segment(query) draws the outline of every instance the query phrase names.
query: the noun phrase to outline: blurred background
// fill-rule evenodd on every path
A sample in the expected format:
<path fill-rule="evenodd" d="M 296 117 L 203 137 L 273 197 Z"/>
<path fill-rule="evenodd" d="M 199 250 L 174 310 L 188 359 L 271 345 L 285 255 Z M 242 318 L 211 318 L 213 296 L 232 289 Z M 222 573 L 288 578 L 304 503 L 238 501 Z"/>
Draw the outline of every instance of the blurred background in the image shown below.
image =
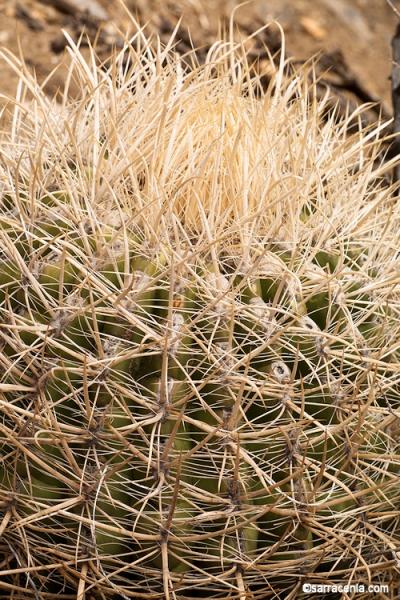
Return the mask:
<path fill-rule="evenodd" d="M 235 13 L 236 38 L 244 38 L 272 19 L 278 20 L 285 31 L 286 43 L 285 55 L 298 64 L 319 53 L 320 58 L 319 69 L 339 100 L 356 105 L 366 101 L 377 101 L 375 113 L 382 112 L 386 117 L 392 113 L 390 96 L 391 40 L 400 16 L 395 14 L 396 7 L 400 12 L 400 0 L 391 0 L 392 7 L 386 0 L 255 0 L 242 5 Z M 100 57 L 106 59 L 113 46 L 121 44 L 121 33 L 133 29 L 133 25 L 119 0 L 0 0 L 0 46 L 17 53 L 21 47 L 27 64 L 36 74 L 40 81 L 45 81 L 48 74 L 61 61 L 68 62 L 65 51 L 66 41 L 61 29 L 66 30 L 77 41 L 83 31 L 95 45 Z M 184 54 L 193 46 L 199 49 L 200 60 L 204 60 L 208 49 L 215 40 L 221 27 L 226 28 L 231 11 L 241 3 L 235 0 L 126 0 L 126 4 L 139 23 L 146 26 L 147 36 L 159 36 L 166 43 L 180 18 L 181 20 L 176 39 L 178 51 Z M 265 44 L 275 53 L 280 47 L 279 30 L 270 28 L 247 44 L 250 58 L 258 61 L 260 72 L 268 65 Z M 15 94 L 17 76 L 2 58 L 0 72 L 0 94 Z M 45 86 L 49 94 L 56 94 L 58 88 L 62 87 L 65 70 L 59 69 Z"/>

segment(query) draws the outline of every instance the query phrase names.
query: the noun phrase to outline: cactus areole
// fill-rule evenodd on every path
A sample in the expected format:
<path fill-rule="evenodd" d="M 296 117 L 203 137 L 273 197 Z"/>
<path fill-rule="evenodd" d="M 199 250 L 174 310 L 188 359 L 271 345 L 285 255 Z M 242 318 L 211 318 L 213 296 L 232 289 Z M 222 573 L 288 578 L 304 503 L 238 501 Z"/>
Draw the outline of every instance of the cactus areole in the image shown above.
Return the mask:
<path fill-rule="evenodd" d="M 385 175 L 393 167 L 380 152 L 385 123 L 362 127 L 362 110 L 339 120 L 327 97 L 317 101 L 311 69 L 293 73 L 283 63 L 273 66 L 267 88 L 234 42 L 215 44 L 203 66 L 189 66 L 167 49 L 143 49 L 142 31 L 105 65 L 87 62 L 70 39 L 71 66 L 63 95 L 51 100 L 14 56 L 2 55 L 21 75 L 16 99 L 8 105 L 12 117 L 1 133 L 0 164 L 0 596 L 18 599 L 235 599 L 294 598 L 303 581 L 333 583 L 372 581 L 392 586 L 399 566 L 400 522 L 400 350 L 399 199 Z M 81 96 L 69 100 L 68 83 L 72 77 L 80 82 Z"/>

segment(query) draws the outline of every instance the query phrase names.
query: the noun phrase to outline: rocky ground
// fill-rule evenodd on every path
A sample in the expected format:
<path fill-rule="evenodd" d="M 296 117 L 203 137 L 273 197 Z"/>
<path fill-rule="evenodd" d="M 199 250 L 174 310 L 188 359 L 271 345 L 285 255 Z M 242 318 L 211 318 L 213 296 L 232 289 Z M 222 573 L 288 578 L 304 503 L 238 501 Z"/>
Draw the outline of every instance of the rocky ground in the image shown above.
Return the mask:
<path fill-rule="evenodd" d="M 338 97 L 348 99 L 353 103 L 377 101 L 375 113 L 382 111 L 388 117 L 391 113 L 390 89 L 391 55 L 391 38 L 399 18 L 395 12 L 396 6 L 400 11 L 400 0 L 357 0 L 254 0 L 240 6 L 234 15 L 238 28 L 237 35 L 245 36 L 272 19 L 279 21 L 285 31 L 286 55 L 296 61 L 303 61 L 318 53 L 321 57 L 321 71 L 330 71 L 324 77 L 328 80 Z M 17 77 L 5 59 L 9 50 L 15 53 L 22 52 L 28 67 L 36 72 L 38 79 L 44 82 L 49 93 L 53 95 L 62 84 L 65 70 L 61 69 L 46 83 L 46 76 L 62 61 L 68 61 L 65 50 L 66 40 L 61 30 L 67 31 L 76 41 L 83 32 L 94 42 L 99 27 L 96 44 L 97 51 L 102 58 L 108 55 L 113 45 L 119 43 L 122 32 L 134 27 L 120 0 L 0 0 L 0 45 L 7 50 L 1 61 L 0 78 L 0 94 L 6 95 L 15 93 Z M 147 34 L 158 34 L 166 41 L 180 18 L 177 49 L 184 53 L 193 45 L 201 48 L 200 56 L 204 56 L 208 48 L 216 38 L 221 22 L 226 24 L 233 9 L 240 4 L 237 0 L 125 0 L 139 23 L 146 24 Z M 263 33 L 252 42 L 250 50 L 252 56 L 266 59 L 264 44 L 276 51 L 280 44 L 279 32 L 276 28 Z"/>

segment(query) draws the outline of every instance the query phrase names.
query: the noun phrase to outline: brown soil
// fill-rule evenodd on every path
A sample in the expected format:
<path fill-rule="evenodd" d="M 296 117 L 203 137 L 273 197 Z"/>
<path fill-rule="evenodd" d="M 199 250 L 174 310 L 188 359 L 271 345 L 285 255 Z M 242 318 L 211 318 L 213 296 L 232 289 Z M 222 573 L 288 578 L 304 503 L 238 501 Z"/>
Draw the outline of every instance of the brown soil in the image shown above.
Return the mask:
<path fill-rule="evenodd" d="M 377 100 L 387 116 L 391 113 L 390 94 L 391 48 L 390 43 L 398 18 L 385 0 L 255 0 L 240 7 L 235 14 L 235 20 L 243 35 L 253 32 L 272 19 L 278 20 L 284 29 L 287 56 L 302 61 L 322 52 L 322 65 L 331 69 L 330 81 L 338 94 L 343 94 L 358 103 L 367 100 Z M 27 66 L 35 71 L 39 80 L 43 81 L 59 62 L 66 59 L 64 29 L 76 40 L 83 31 L 94 41 L 99 24 L 102 32 L 98 38 L 96 47 L 100 56 L 106 57 L 112 46 L 120 40 L 119 31 L 133 30 L 133 25 L 118 0 L 0 0 L 0 45 L 14 53 L 23 52 Z M 232 9 L 239 5 L 238 0 L 178 0 L 174 1 L 152 0 L 127 0 L 127 4 L 140 23 L 147 23 L 147 33 L 160 34 L 163 41 L 168 39 L 179 18 L 183 18 L 177 36 L 179 52 L 189 51 L 191 44 L 202 48 L 203 56 L 218 34 L 219 22 L 228 22 Z M 17 75 L 3 57 L 0 73 L 0 94 L 15 94 Z M 255 40 L 251 49 L 252 55 L 262 57 L 264 42 L 276 50 L 280 42 L 276 27 Z M 45 86 L 52 95 L 62 85 L 65 72 L 61 67 Z M 96 12 L 68 9 L 74 2 L 79 7 L 87 6 L 104 8 L 103 21 Z M 394 4 L 400 8 L 400 0 L 393 0 Z"/>

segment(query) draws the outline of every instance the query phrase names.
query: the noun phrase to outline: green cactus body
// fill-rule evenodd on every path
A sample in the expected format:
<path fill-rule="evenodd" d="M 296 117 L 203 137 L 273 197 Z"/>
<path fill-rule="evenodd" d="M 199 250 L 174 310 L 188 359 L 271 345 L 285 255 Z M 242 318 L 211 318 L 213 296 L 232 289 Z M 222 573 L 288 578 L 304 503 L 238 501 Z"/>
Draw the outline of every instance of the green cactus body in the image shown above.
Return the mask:
<path fill-rule="evenodd" d="M 95 340 L 95 326 L 91 306 L 80 302 L 78 297 L 76 307 L 67 306 L 56 313 L 49 324 L 52 340 L 53 340 L 51 353 L 57 358 L 66 359 L 91 352 L 95 352 L 96 345 Z"/>
<path fill-rule="evenodd" d="M 129 521 L 132 516 L 129 508 L 132 501 L 127 482 L 133 477 L 132 469 L 125 464 L 126 458 L 124 447 L 120 441 L 106 440 L 107 448 L 113 451 L 113 456 L 101 465 L 101 471 L 96 473 L 98 483 L 93 488 L 96 494 L 93 503 L 93 507 L 95 518 L 95 535 L 96 551 L 100 556 L 112 557 L 132 551 L 132 539 L 123 534 L 110 533 L 96 524 L 103 523 L 114 527 L 120 523 L 124 529 L 128 528 Z M 104 433 L 108 433 L 110 424 L 114 429 L 119 430 L 132 424 L 132 420 L 128 413 L 114 406 L 106 410 Z"/>
<path fill-rule="evenodd" d="M 338 266 L 339 260 L 339 255 L 329 252 L 325 250 L 320 250 L 315 254 L 314 261 L 317 265 L 328 270 L 329 272 L 333 273 Z"/>
<path fill-rule="evenodd" d="M 186 383 L 168 378 L 165 385 L 161 379 L 153 378 L 145 381 L 144 385 L 155 401 L 155 405 L 161 410 L 160 417 L 153 425 L 145 427 L 149 434 L 154 433 L 156 459 L 153 465 L 154 484 L 160 486 L 160 495 L 157 500 L 148 499 L 149 508 L 144 515 L 135 520 L 135 531 L 139 533 L 151 531 L 158 539 L 158 545 L 141 543 L 141 552 L 149 554 L 148 562 L 154 568 L 163 569 L 167 568 L 173 572 L 182 573 L 188 570 L 188 565 L 180 559 L 186 555 L 185 544 L 180 543 L 180 536 L 190 533 L 192 528 L 191 519 L 193 512 L 193 505 L 187 497 L 187 484 L 191 484 L 192 478 L 188 466 L 183 462 L 186 454 L 192 447 L 190 432 L 180 421 L 176 419 L 183 407 L 183 403 L 190 394 L 190 389 Z M 141 506 L 138 502 L 136 507 L 140 512 Z M 167 553 L 163 553 L 163 546 L 167 547 Z M 154 549 L 158 547 L 159 551 L 154 554 Z"/>
<path fill-rule="evenodd" d="M 266 372 L 273 361 L 279 358 L 281 349 L 279 344 L 274 342 L 274 335 L 277 333 L 278 325 L 274 309 L 266 302 L 262 298 L 261 284 L 259 280 L 251 284 L 246 286 L 241 294 L 241 299 L 243 303 L 243 307 L 242 314 L 239 315 L 237 323 L 235 327 L 235 338 L 238 353 L 248 360 L 243 363 L 243 369 L 247 364 L 253 370 L 258 373 Z"/>
<path fill-rule="evenodd" d="M 74 268 L 71 264 L 64 260 L 62 256 L 49 255 L 45 257 L 40 267 L 38 282 L 45 293 L 56 299 L 60 297 L 62 298 L 73 290 L 73 285 L 76 281 L 76 272 Z"/>
<path fill-rule="evenodd" d="M 135 371 L 135 359 L 130 357 L 132 353 L 131 347 L 122 341 L 118 341 L 113 337 L 106 339 L 103 343 L 103 358 L 99 370 L 99 374 L 95 385 L 93 385 L 90 391 L 92 397 L 97 406 L 105 406 L 117 395 L 121 395 L 120 389 L 123 389 L 131 383 L 132 377 L 131 373 Z"/>
<path fill-rule="evenodd" d="M 160 352 L 155 352 L 148 361 L 143 361 L 143 375 L 154 377 L 161 373 L 165 367 L 168 378 L 179 380 L 185 379 L 185 371 L 190 358 L 192 371 L 196 362 L 196 357 L 193 345 L 193 333 L 189 330 L 189 326 L 195 315 L 195 295 L 193 284 L 174 280 L 168 288 L 162 284 L 153 298 L 155 308 L 154 317 L 156 322 L 164 324 L 168 332 L 168 343 L 160 342 Z"/>
<path fill-rule="evenodd" d="M 18 266 L 11 261 L 0 257 L 0 304 L 4 305 L 7 298 L 14 307 L 18 306 L 18 297 L 20 290 L 21 272 Z"/>
<path fill-rule="evenodd" d="M 46 401 L 52 406 L 55 415 L 58 420 L 75 426 L 83 402 L 84 378 L 83 366 L 75 361 L 60 359 L 54 363 L 52 370 L 48 373 L 43 382 L 43 393 Z"/>
<path fill-rule="evenodd" d="M 40 502 L 46 503 L 46 501 L 61 501 L 65 496 L 65 486 L 58 484 L 55 481 L 54 477 L 44 476 L 40 473 L 37 477 L 31 476 L 28 492 L 32 498 Z"/>
<path fill-rule="evenodd" d="M 299 374 L 306 376 L 312 373 L 322 370 L 325 361 L 329 351 L 329 343 L 326 337 L 314 320 L 307 316 L 301 316 L 300 318 L 288 323 L 282 336 L 282 357 L 286 363 L 292 370 L 296 368 Z"/>
<path fill-rule="evenodd" d="M 24 496 L 24 500 L 21 504 L 21 509 L 26 516 L 34 515 L 36 512 L 40 512 L 47 505 L 51 507 L 63 502 L 68 498 L 70 491 L 65 478 L 65 466 L 63 462 L 62 448 L 59 445 L 49 444 L 43 439 L 43 434 L 39 434 L 35 444 L 35 452 L 40 460 L 53 467 L 46 471 L 40 463 L 31 463 L 25 460 L 21 452 L 18 455 L 18 460 L 15 468 L 19 481 L 18 488 L 18 493 Z M 32 451 L 34 447 L 32 443 L 31 447 Z"/>
<path fill-rule="evenodd" d="M 117 315 L 111 310 L 113 316 L 108 316 L 110 309 L 110 303 L 106 304 L 107 310 L 102 320 L 102 332 L 117 339 L 126 339 L 132 344 L 137 346 L 140 354 L 141 345 L 146 335 L 146 331 L 136 325 L 138 320 L 144 323 L 147 330 L 152 328 L 154 321 L 153 312 L 157 306 L 156 295 L 157 289 L 152 283 L 152 279 L 158 275 L 163 263 L 163 258 L 153 259 L 137 256 L 136 250 L 132 250 L 129 267 L 130 273 L 125 271 L 125 258 L 120 257 L 119 266 L 119 275 L 113 279 L 113 266 L 109 263 L 106 277 L 114 286 L 122 291 L 121 298 L 117 303 Z M 122 285 L 121 273 L 128 277 L 127 283 L 129 287 L 126 294 Z M 134 361 L 134 370 L 139 370 L 141 361 L 139 357 Z M 151 364 L 146 361 L 145 369 Z M 148 343 L 152 343 L 149 338 Z"/>

